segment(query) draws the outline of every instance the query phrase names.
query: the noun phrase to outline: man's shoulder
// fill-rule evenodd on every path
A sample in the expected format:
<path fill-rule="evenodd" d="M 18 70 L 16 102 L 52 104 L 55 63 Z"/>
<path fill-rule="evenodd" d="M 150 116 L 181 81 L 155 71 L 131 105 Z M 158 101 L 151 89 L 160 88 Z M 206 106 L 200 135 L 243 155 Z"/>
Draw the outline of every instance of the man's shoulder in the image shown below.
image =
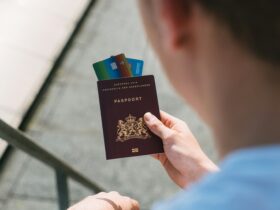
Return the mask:
<path fill-rule="evenodd" d="M 221 164 L 221 171 L 214 174 L 210 174 L 201 179 L 198 183 L 194 184 L 168 201 L 158 205 L 155 209 L 166 210 L 174 209 L 179 210 L 183 209 L 186 210 L 225 210 L 237 210 L 247 209 L 262 210 L 264 209 L 269 210 L 280 209 L 280 205 L 278 196 L 280 193 L 280 166 L 279 162 L 280 154 L 280 147 L 274 148 L 262 148 L 236 153 L 231 156 Z"/>
<path fill-rule="evenodd" d="M 200 210 L 206 210 L 204 209 L 211 210 L 213 209 L 218 210 L 217 206 L 221 207 L 226 205 L 227 201 L 225 201 L 229 199 L 230 194 L 234 194 L 228 190 L 230 183 L 225 183 L 223 176 L 219 173 L 209 175 L 204 178 L 198 183 L 192 185 L 182 192 L 178 193 L 177 195 L 170 199 L 164 202 L 156 204 L 154 210 L 169 210 L 173 209 L 180 210 L 187 210 L 191 209 Z"/>
<path fill-rule="evenodd" d="M 274 195 L 280 193 L 280 183 L 269 179 L 268 177 L 261 179 L 257 177 L 244 176 L 237 173 L 220 172 L 218 173 L 209 175 L 204 178 L 198 183 L 194 184 L 168 201 L 155 205 L 155 210 L 169 210 L 173 209 L 180 210 L 223 210 L 225 209 L 230 210 L 255 209 L 253 210 L 274 209 L 280 209 L 280 204 L 277 204 L 278 199 Z"/>

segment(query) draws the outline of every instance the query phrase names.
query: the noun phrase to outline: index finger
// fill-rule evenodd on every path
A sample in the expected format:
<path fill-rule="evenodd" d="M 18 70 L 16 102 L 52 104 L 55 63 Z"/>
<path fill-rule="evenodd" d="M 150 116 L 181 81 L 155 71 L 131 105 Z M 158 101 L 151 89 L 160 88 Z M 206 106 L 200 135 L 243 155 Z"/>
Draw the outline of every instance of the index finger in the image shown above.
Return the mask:
<path fill-rule="evenodd" d="M 164 111 L 160 110 L 161 121 L 162 121 L 164 125 L 170 128 L 177 123 L 179 122 L 177 121 L 181 121 L 179 119 L 171 115 Z"/>

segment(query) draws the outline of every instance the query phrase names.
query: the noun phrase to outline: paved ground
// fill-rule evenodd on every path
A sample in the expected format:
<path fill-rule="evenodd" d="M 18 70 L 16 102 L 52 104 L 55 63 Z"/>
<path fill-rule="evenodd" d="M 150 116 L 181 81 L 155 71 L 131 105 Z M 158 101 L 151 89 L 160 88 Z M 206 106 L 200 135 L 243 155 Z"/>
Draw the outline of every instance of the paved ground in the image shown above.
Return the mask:
<path fill-rule="evenodd" d="M 84 26 L 75 41 L 57 75 L 28 128 L 28 134 L 38 140 L 40 144 L 92 179 L 103 185 L 106 189 L 119 191 L 140 201 L 143 210 L 149 209 L 153 202 L 170 196 L 179 190 L 169 179 L 157 161 L 148 156 L 107 161 L 105 159 L 104 146 L 101 128 L 101 123 L 96 85 L 96 79 L 91 67 L 92 62 L 122 52 L 128 56 L 143 59 L 145 63 L 144 74 L 154 74 L 156 78 L 160 108 L 185 120 L 192 129 L 206 151 L 214 159 L 215 153 L 212 146 L 210 133 L 193 112 L 174 92 L 165 77 L 157 60 L 147 42 L 139 19 L 135 1 L 125 0 L 121 2 L 108 0 L 101 0 L 92 10 Z M 14 151 L 0 178 L 0 209 L 7 210 L 17 210 L 33 209 L 48 210 L 57 209 L 56 200 L 54 174 L 52 170 L 37 161 L 18 151 Z M 91 193 L 75 183 L 71 182 L 71 200 L 74 202 Z"/>

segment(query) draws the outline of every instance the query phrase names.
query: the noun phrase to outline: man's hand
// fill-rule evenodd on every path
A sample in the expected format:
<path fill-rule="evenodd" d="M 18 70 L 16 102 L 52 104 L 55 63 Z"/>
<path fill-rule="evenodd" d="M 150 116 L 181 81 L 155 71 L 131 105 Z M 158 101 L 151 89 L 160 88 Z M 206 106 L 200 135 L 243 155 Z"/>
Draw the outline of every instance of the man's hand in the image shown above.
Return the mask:
<path fill-rule="evenodd" d="M 102 192 L 92 196 L 90 196 L 86 198 L 80 202 L 69 208 L 68 210 L 140 210 L 140 208 L 138 202 L 128 197 L 122 196 L 117 192 L 113 192 L 107 193 Z"/>
<path fill-rule="evenodd" d="M 203 175 L 208 172 L 214 172 L 219 170 L 217 166 L 205 155 L 194 136 L 192 134 L 185 122 L 170 115 L 162 111 L 161 112 L 161 121 L 150 113 L 146 113 L 144 116 L 145 121 L 150 130 L 162 139 L 164 148 L 164 153 L 155 155 L 155 156 L 162 164 L 170 177 L 175 183 L 181 187 L 185 187 L 189 184 L 196 181 Z"/>

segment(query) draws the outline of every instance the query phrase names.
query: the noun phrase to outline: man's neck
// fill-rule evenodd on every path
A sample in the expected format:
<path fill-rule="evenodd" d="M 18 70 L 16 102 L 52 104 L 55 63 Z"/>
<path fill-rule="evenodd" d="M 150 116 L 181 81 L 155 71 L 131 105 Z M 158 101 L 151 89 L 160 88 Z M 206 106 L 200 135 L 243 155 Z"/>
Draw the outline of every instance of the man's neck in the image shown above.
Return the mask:
<path fill-rule="evenodd" d="M 237 82 L 235 86 L 231 87 L 224 97 L 220 105 L 218 105 L 216 111 L 218 119 L 214 127 L 219 147 L 220 153 L 222 157 L 238 149 L 252 147 L 274 144 L 280 144 L 280 73 L 279 69 L 274 69 L 264 65 L 247 62 L 242 63 L 240 61 L 240 66 L 234 68 L 239 68 L 239 72 L 247 72 L 242 75 L 244 78 L 235 81 Z"/>
<path fill-rule="evenodd" d="M 216 137 L 218 142 L 220 154 L 222 157 L 236 150 L 244 148 L 262 146 L 276 144 L 280 144 L 280 104 L 279 102 L 274 104 L 263 109 L 259 109 L 253 106 L 247 113 L 243 112 L 237 112 L 235 117 L 231 118 L 230 122 L 225 121 L 223 126 L 220 127 L 219 131 L 215 132 Z"/>

